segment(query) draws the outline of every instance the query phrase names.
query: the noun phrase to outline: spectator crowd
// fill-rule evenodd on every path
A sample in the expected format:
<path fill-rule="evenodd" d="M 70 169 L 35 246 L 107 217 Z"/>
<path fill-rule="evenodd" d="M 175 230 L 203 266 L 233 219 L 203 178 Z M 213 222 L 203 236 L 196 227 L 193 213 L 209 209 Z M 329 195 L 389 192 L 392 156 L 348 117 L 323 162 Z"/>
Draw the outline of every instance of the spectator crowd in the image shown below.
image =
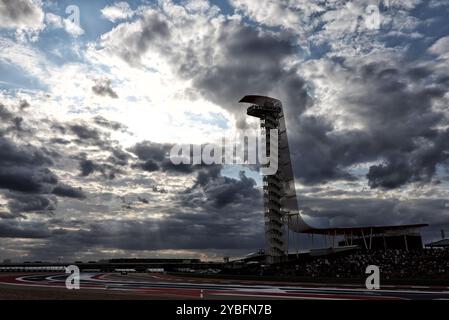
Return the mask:
<path fill-rule="evenodd" d="M 431 278 L 444 278 L 449 279 L 449 250 L 429 249 L 410 251 L 389 249 L 391 250 L 358 250 L 350 252 L 318 257 L 307 257 L 296 261 L 290 264 L 288 268 L 284 269 L 285 273 L 297 276 L 340 278 L 366 277 L 365 271 L 368 265 L 375 265 L 379 267 L 381 274 L 384 279 Z"/>

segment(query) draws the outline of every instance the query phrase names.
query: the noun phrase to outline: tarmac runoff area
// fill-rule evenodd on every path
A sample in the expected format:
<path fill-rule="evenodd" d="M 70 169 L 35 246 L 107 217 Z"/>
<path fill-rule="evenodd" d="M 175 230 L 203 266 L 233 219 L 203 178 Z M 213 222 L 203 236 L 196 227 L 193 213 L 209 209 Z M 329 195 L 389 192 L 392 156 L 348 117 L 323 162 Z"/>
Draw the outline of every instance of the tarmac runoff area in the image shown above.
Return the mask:
<path fill-rule="evenodd" d="M 216 278 L 186 277 L 161 274 L 132 274 L 124 275 L 109 273 L 81 273 L 80 290 L 68 290 L 65 286 L 66 274 L 32 273 L 0 273 L 0 299 L 93 299 L 97 300 L 108 299 L 252 299 L 293 299 L 326 300 L 427 300 L 443 299 L 449 300 L 449 286 L 383 286 L 378 290 L 368 290 L 360 286 L 348 284 L 296 283 L 237 280 L 232 280 Z"/>

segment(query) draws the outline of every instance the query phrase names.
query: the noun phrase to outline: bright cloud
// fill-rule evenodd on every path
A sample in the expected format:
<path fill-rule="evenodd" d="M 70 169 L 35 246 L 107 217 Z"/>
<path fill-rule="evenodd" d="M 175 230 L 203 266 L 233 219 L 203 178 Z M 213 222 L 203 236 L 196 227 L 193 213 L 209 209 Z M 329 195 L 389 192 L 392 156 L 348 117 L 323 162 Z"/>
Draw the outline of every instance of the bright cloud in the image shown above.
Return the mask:
<path fill-rule="evenodd" d="M 111 21 L 114 22 L 121 20 L 125 20 L 130 18 L 134 15 L 134 11 L 132 10 L 127 2 L 117 2 L 113 5 L 109 6 L 107 6 L 101 10 L 102 16 Z"/>

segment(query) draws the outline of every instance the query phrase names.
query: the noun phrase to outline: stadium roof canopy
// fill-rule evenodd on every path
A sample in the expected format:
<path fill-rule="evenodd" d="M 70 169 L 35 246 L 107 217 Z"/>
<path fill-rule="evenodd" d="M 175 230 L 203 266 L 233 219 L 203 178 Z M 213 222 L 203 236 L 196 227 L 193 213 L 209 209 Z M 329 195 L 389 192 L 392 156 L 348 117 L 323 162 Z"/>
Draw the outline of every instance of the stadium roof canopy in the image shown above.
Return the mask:
<path fill-rule="evenodd" d="M 442 240 L 437 241 L 427 244 L 426 243 L 426 247 L 449 247 L 449 239 L 444 239 Z"/>
<path fill-rule="evenodd" d="M 410 224 L 406 225 L 380 226 L 360 226 L 348 227 L 326 228 L 312 228 L 301 232 L 306 233 L 315 234 L 330 235 L 343 235 L 364 236 L 372 234 L 385 234 L 397 232 L 406 231 L 417 229 L 429 226 L 428 224 Z"/>

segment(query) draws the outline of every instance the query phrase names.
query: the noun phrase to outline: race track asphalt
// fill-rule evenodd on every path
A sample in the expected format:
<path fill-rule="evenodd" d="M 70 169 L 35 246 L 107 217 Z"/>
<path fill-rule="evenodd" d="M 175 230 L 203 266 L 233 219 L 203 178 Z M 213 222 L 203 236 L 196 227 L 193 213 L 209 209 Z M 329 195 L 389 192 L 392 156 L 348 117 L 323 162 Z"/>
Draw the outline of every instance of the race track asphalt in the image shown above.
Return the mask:
<path fill-rule="evenodd" d="M 449 299 L 449 286 L 383 286 L 378 290 L 369 290 L 353 284 L 294 283 L 260 281 L 256 280 L 244 280 L 240 281 L 216 278 L 188 277 L 160 274 L 132 274 L 124 275 L 109 273 L 82 273 L 80 277 L 80 290 L 69 290 L 65 288 L 66 274 L 33 273 L 23 274 L 0 273 L 0 299 L 252 299 L 280 299 L 347 300 L 420 300 Z"/>

